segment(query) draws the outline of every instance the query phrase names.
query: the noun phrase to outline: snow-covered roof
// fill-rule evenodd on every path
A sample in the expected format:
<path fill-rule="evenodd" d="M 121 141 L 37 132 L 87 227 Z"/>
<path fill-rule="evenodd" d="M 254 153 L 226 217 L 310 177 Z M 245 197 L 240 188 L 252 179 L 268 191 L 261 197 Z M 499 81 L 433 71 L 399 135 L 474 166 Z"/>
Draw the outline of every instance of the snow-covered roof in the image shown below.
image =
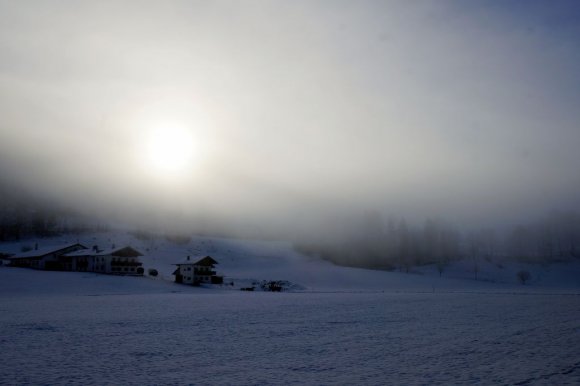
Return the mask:
<path fill-rule="evenodd" d="M 81 250 L 68 253 L 64 255 L 68 257 L 89 256 L 103 256 L 114 255 L 117 253 L 124 251 L 130 252 L 136 256 L 142 256 L 142 253 L 129 246 L 124 246 L 119 248 L 111 248 L 103 250 L 96 252 L 92 249 Z"/>
<path fill-rule="evenodd" d="M 35 249 L 15 255 L 10 257 L 10 259 L 27 258 L 41 257 L 50 254 L 55 253 L 68 248 L 78 246 L 86 249 L 86 247 L 78 243 L 74 243 L 72 244 L 67 244 L 59 246 L 53 246 Z"/>
<path fill-rule="evenodd" d="M 84 250 L 79 250 L 67 253 L 62 256 L 64 256 L 68 257 L 83 256 L 91 256 L 95 255 L 95 254 L 94 250 L 90 249 L 82 249 Z"/>
<path fill-rule="evenodd" d="M 208 266 L 212 266 L 219 263 L 214 259 L 210 256 L 206 256 L 196 261 L 188 259 L 178 263 L 172 264 L 175 265 L 195 265 Z"/>

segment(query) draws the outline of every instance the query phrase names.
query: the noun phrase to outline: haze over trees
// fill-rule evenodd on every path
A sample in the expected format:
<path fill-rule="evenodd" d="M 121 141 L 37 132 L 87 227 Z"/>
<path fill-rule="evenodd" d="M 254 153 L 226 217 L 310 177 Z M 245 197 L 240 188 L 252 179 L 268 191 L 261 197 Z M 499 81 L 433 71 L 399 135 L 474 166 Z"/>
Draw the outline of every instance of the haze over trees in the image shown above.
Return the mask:
<path fill-rule="evenodd" d="M 384 220 L 378 212 L 370 212 L 365 214 L 358 228 L 354 231 L 322 242 L 314 241 L 297 244 L 297 249 L 301 252 L 321 257 L 341 265 L 408 272 L 415 266 L 435 264 L 439 274 L 443 275 L 446 267 L 450 262 L 462 259 L 469 260 L 476 280 L 482 261 L 499 262 L 503 260 L 538 263 L 547 263 L 567 260 L 571 258 L 580 258 L 578 247 L 580 240 L 580 216 L 575 212 L 554 212 L 529 224 L 513 226 L 506 231 L 500 232 L 490 228 L 486 228 L 465 232 L 444 221 L 437 219 L 427 219 L 421 226 L 409 226 L 403 217 L 398 219 L 390 217 Z"/>
<path fill-rule="evenodd" d="M 0 242 L 7 241 L 16 241 L 34 237 L 38 238 L 49 237 L 64 234 L 75 234 L 92 231 L 100 231 L 108 229 L 108 225 L 96 219 L 68 208 L 58 207 L 52 206 L 44 203 L 40 204 L 28 199 L 17 199 L 3 192 L 0 196 Z"/>
<path fill-rule="evenodd" d="M 489 227 L 468 230 L 460 228 L 441 218 L 428 218 L 421 223 L 411 223 L 403 217 L 385 216 L 380 211 L 368 211 L 359 216 L 352 216 L 341 222 L 340 229 L 336 223 L 320 227 L 319 231 L 296 237 L 283 232 L 277 233 L 276 238 L 294 241 L 297 250 L 306 254 L 320 257 L 340 265 L 407 272 L 418 266 L 433 264 L 441 277 L 450 263 L 462 259 L 468 262 L 473 273 L 473 279 L 477 279 L 483 262 L 498 264 L 505 260 L 533 263 L 551 263 L 580 257 L 580 215 L 574 211 L 553 211 L 534 221 L 510 226 L 499 224 L 496 229 Z M 36 203 L 25 198 L 17 199 L 12 195 L 3 194 L 0 204 L 0 241 L 16 241 L 25 239 L 103 230 L 109 228 L 107 222 L 66 208 Z M 134 223 L 135 228 L 148 234 L 155 232 L 187 238 L 192 234 L 204 233 L 203 227 L 183 227 L 176 233 L 174 227 L 153 229 L 152 222 Z M 261 234 L 257 232 L 243 237 L 261 238 Z M 231 229 L 222 228 L 222 234 L 234 233 Z M 200 219 L 200 225 L 206 224 Z M 524 283 L 527 279 L 518 279 Z"/>

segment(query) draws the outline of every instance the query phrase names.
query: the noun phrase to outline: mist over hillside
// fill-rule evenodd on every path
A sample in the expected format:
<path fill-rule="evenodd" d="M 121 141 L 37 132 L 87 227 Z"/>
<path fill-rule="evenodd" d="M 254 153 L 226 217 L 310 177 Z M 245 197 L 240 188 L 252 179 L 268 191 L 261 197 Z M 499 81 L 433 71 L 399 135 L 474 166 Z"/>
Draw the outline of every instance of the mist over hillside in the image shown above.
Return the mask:
<path fill-rule="evenodd" d="M 210 222 L 201 218 L 199 223 L 186 224 L 170 217 L 151 217 L 147 222 L 142 218 L 138 221 L 115 212 L 91 213 L 32 199 L 33 196 L 4 189 L 0 209 L 0 242 L 23 242 L 31 249 L 29 240 L 64 236 L 81 237 L 88 234 L 118 229 L 125 229 L 148 238 L 159 237 L 169 240 L 188 240 L 192 235 L 214 237 L 230 237 L 246 239 L 261 239 L 284 240 L 293 244 L 296 251 L 313 257 L 320 258 L 345 266 L 405 272 L 410 273 L 420 267 L 435 266 L 440 276 L 457 262 L 464 261 L 476 280 L 485 263 L 501 267 L 514 262 L 540 264 L 576 261 L 580 260 L 580 215 L 575 212 L 551 212 L 528 223 L 504 224 L 497 228 L 460 227 L 442 219 L 426 219 L 422 222 L 410 223 L 403 217 L 386 216 L 377 211 L 368 211 L 357 215 L 341 216 L 341 221 L 321 221 L 317 230 L 310 225 L 301 230 L 270 227 L 267 231 L 251 225 L 243 226 L 243 219 L 237 224 Z"/>
<path fill-rule="evenodd" d="M 441 219 L 461 234 L 480 228 L 498 229 L 533 222 L 551 212 L 579 211 L 580 179 L 578 172 L 579 114 L 578 8 L 571 2 L 496 5 L 480 3 L 386 1 L 357 3 L 310 1 L 234 4 L 215 2 L 204 4 L 177 0 L 161 3 L 65 2 L 0 3 L 0 44 L 4 63 L 0 70 L 0 186 L 21 191 L 37 200 L 99 218 L 167 229 L 300 239 L 349 226 L 370 210 L 420 228 L 427 219 Z"/>

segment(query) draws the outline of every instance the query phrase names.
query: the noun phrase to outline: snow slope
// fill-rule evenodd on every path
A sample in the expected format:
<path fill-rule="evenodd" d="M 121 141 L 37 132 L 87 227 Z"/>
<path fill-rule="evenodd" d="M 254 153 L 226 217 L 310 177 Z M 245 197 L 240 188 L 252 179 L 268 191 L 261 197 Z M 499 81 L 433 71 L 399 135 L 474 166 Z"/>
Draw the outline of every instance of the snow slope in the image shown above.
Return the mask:
<path fill-rule="evenodd" d="M 556 264 L 550 266 L 506 264 L 501 269 L 492 264 L 480 264 L 479 280 L 475 281 L 470 262 L 459 262 L 447 268 L 441 278 L 434 267 L 423 267 L 415 270 L 415 274 L 377 271 L 336 266 L 328 262 L 308 257 L 296 252 L 288 242 L 198 237 L 193 237 L 188 243 L 178 244 L 159 237 L 146 240 L 138 239 L 124 231 L 97 233 L 74 238 L 68 237 L 36 240 L 0 245 L 0 252 L 18 253 L 23 246 L 32 246 L 36 243 L 42 248 L 78 242 L 88 247 L 96 245 L 100 248 L 118 247 L 129 245 L 144 253 L 142 259 L 146 273 L 149 268 L 156 268 L 160 273 L 158 280 L 173 281 L 174 264 L 190 256 L 194 259 L 209 255 L 219 261 L 218 273 L 226 276 L 225 283 L 235 282 L 235 289 L 250 285 L 253 281 L 270 280 L 287 280 L 297 284 L 299 288 L 309 291 L 417 291 L 425 292 L 442 291 L 555 291 L 580 292 L 580 261 Z M 516 272 L 523 267 L 533 273 L 530 285 L 525 287 L 517 283 Z"/>

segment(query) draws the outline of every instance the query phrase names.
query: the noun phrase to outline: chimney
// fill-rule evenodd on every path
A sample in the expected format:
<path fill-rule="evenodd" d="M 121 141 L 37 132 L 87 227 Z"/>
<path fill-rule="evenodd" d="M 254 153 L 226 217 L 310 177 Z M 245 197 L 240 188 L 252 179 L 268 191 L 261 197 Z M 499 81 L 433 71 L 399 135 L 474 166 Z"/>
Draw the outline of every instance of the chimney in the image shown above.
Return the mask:
<path fill-rule="evenodd" d="M 190 260 L 190 256 L 187 256 L 187 260 L 189 261 Z"/>

